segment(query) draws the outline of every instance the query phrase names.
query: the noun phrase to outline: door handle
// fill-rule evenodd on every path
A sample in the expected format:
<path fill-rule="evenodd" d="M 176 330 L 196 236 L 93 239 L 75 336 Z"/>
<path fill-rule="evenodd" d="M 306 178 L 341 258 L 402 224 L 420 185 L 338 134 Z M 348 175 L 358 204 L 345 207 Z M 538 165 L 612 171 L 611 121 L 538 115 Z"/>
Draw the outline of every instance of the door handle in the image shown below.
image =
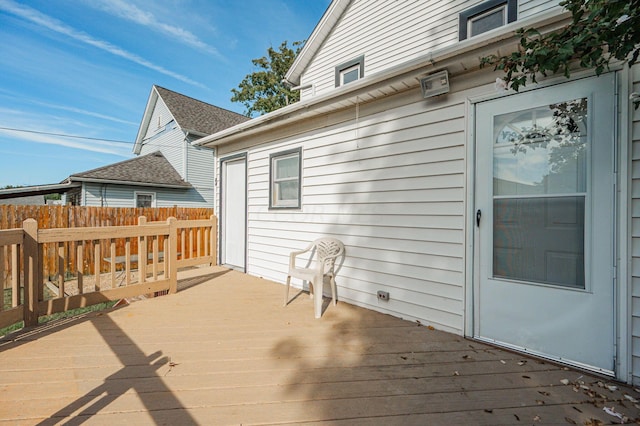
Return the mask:
<path fill-rule="evenodd" d="M 476 222 L 478 227 L 480 226 L 481 216 L 482 214 L 480 209 L 478 209 L 476 213 Z"/>

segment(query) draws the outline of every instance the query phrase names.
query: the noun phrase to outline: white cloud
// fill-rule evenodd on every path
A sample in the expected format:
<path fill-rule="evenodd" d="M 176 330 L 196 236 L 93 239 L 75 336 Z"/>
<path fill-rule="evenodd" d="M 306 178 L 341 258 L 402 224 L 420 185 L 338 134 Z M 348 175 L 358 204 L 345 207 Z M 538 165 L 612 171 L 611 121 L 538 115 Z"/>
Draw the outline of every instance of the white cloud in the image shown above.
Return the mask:
<path fill-rule="evenodd" d="M 110 142 L 105 142 L 92 140 L 72 139 L 59 136 L 34 133 L 17 132 L 9 130 L 0 129 L 0 144 L 12 140 L 20 140 L 34 143 L 38 143 L 61 146 L 71 148 L 87 151 L 109 154 L 125 157 L 130 157 L 132 146 Z"/>
<path fill-rule="evenodd" d="M 157 72 L 171 77 L 197 87 L 206 88 L 206 86 L 187 77 L 169 70 L 161 66 L 155 64 L 133 53 L 127 51 L 106 41 L 97 39 L 84 32 L 76 30 L 60 21 L 42 13 L 30 7 L 18 4 L 10 0 L 0 0 L 0 10 L 10 13 L 55 32 L 65 35 L 73 39 L 120 57 Z"/>
<path fill-rule="evenodd" d="M 98 5 L 92 1 L 91 6 L 97 6 L 101 9 L 115 16 L 131 21 L 155 31 L 166 35 L 184 44 L 212 54 L 216 56 L 221 57 L 220 53 L 216 48 L 205 43 L 189 30 L 160 21 L 153 13 L 142 10 L 135 5 L 123 0 L 100 0 Z"/>
<path fill-rule="evenodd" d="M 82 150 L 126 157 L 130 158 L 133 144 L 122 143 L 88 139 L 63 137 L 54 134 L 66 135 L 75 133 L 67 128 L 77 129 L 73 122 L 68 122 L 64 118 L 39 114 L 35 115 L 25 111 L 7 108 L 0 108 L 0 146 L 7 144 L 13 147 L 16 140 L 51 145 L 55 145 Z M 26 129 L 23 131 L 15 131 L 6 129 Z M 64 123 L 69 124 L 66 129 Z"/>
<path fill-rule="evenodd" d="M 55 104 L 41 101 L 34 99 L 26 98 L 23 96 L 14 94 L 0 88 L 0 97 L 7 99 L 13 104 L 20 103 L 41 106 L 46 108 L 69 112 L 96 118 L 107 121 L 124 124 L 135 126 L 139 126 L 139 122 L 135 122 L 109 115 L 61 104 Z"/>

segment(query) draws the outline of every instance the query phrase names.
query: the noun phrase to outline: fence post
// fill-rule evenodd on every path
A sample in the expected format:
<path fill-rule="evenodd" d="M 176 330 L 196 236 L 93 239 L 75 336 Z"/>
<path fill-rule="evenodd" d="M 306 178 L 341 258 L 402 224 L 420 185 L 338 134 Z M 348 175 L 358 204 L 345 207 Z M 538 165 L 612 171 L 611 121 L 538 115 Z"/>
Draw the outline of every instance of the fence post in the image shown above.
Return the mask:
<path fill-rule="evenodd" d="M 170 286 L 169 293 L 173 294 L 177 292 L 177 264 L 178 260 L 177 251 L 177 219 L 174 217 L 170 217 L 166 220 L 169 226 L 169 253 L 165 253 L 165 261 L 166 267 L 169 271 Z"/>
<path fill-rule="evenodd" d="M 138 239 L 138 265 L 139 277 L 138 282 L 142 283 L 146 282 L 147 274 L 146 270 L 147 264 L 147 240 L 146 236 L 140 236 Z M 138 216 L 138 226 L 142 226 L 146 224 L 147 220 L 145 216 Z"/>
<path fill-rule="evenodd" d="M 43 280 L 42 262 L 40 250 L 40 246 L 38 242 L 38 224 L 36 220 L 32 219 L 28 219 L 23 222 L 24 238 L 24 314 L 23 316 L 25 327 L 34 326 L 38 324 L 38 301 L 40 292 L 39 290 Z"/>

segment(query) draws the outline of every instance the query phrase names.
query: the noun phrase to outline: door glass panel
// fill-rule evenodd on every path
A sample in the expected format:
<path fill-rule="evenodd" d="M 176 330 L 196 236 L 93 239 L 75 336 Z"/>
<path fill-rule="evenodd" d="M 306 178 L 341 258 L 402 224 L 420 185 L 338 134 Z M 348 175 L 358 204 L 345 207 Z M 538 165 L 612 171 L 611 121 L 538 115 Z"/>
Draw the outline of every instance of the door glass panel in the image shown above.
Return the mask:
<path fill-rule="evenodd" d="M 587 130 L 586 126 L 587 108 L 587 99 L 584 98 L 495 116 L 493 124 L 494 134 L 493 163 L 493 206 L 494 210 L 493 247 L 493 277 L 513 280 L 557 285 L 576 288 L 585 288 L 584 258 L 584 221 L 587 184 Z"/>
<path fill-rule="evenodd" d="M 494 229 L 494 238 L 493 273 L 494 277 L 520 281 L 542 283 L 577 288 L 585 288 L 584 259 L 584 218 L 585 196 L 565 197 L 507 198 L 494 199 L 493 205 Z"/>

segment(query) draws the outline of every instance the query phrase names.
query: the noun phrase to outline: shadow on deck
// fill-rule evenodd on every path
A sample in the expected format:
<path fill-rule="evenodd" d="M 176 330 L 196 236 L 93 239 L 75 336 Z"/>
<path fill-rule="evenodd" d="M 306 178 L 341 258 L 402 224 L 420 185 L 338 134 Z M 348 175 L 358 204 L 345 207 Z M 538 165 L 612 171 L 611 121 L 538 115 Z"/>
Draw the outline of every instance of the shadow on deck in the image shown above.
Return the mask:
<path fill-rule="evenodd" d="M 178 294 L 143 301 L 23 333 L 0 347 L 0 420 L 12 424 L 271 424 L 286 423 L 411 425 L 438 424 L 599 424 L 620 423 L 624 415 L 630 421 L 639 416 L 637 391 L 598 377 L 506 351 L 344 303 L 328 307 L 320 321 L 313 318 L 312 300 L 300 293 L 286 308 L 281 308 L 283 286 L 222 268 L 209 268 L 181 274 Z"/>

